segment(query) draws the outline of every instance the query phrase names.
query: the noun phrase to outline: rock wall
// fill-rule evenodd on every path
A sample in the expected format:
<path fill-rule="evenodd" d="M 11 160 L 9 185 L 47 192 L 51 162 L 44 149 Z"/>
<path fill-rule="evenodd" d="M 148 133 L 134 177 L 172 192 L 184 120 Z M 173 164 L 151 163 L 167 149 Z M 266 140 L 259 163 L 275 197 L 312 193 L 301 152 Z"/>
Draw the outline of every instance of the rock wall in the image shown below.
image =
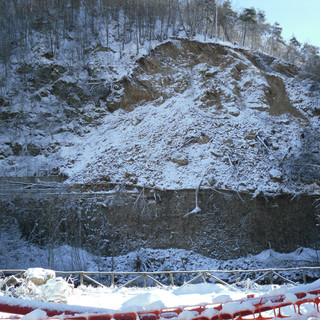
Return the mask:
<path fill-rule="evenodd" d="M 84 248 L 94 253 L 103 255 L 122 254 L 141 248 L 181 248 L 194 251 L 213 258 L 226 259 L 236 258 L 252 253 L 257 253 L 270 247 L 280 252 L 290 252 L 301 246 L 315 247 L 320 238 L 316 225 L 316 209 L 314 205 L 315 198 L 311 196 L 302 196 L 294 198 L 290 195 L 284 195 L 273 197 L 258 196 L 254 199 L 250 194 L 219 190 L 200 190 L 198 194 L 198 205 L 202 211 L 195 213 L 190 213 L 195 207 L 195 190 L 169 190 L 165 191 L 146 189 L 127 190 L 123 187 L 104 192 L 77 192 L 77 190 L 46 193 L 23 193 L 19 195 L 1 196 L 1 225 L 8 223 L 17 223 L 24 237 L 41 245 L 56 245 L 65 243 Z"/>

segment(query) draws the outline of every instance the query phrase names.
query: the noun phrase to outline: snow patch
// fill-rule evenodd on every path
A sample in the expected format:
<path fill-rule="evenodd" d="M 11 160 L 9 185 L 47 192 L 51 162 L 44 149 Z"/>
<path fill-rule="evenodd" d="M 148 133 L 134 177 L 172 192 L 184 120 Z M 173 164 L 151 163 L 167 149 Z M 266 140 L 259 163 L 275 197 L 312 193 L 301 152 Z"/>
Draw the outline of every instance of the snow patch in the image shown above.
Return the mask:
<path fill-rule="evenodd" d="M 45 311 L 38 309 L 35 310 L 22 317 L 21 316 L 21 320 L 42 320 L 46 318 L 47 318 L 47 313 Z"/>

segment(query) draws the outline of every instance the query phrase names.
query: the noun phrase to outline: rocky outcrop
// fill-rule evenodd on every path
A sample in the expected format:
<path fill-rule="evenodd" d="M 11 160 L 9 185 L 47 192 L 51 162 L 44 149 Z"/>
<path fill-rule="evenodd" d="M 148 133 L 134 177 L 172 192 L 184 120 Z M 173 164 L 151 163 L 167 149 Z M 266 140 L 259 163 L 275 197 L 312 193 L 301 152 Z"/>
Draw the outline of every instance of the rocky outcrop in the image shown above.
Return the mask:
<path fill-rule="evenodd" d="M 291 103 L 282 77 L 292 78 L 299 74 L 299 69 L 295 66 L 258 53 L 231 48 L 218 44 L 203 43 L 187 40 L 170 41 L 157 47 L 148 55 L 139 59 L 130 79 L 125 79 L 122 83 L 123 93 L 121 101 L 118 107 L 131 111 L 134 106 L 150 101 L 155 101 L 161 97 L 165 99 L 183 93 L 187 90 L 193 90 L 195 79 L 199 80 L 198 85 L 203 88 L 200 96 L 196 97 L 199 107 L 214 107 L 221 109 L 231 102 L 238 105 L 245 102 L 243 98 L 250 87 L 254 87 L 256 77 L 264 78 L 265 82 L 261 96 L 256 98 L 256 102 L 261 101 L 265 104 L 264 108 L 261 104 L 260 109 L 269 110 L 271 115 L 290 114 L 296 117 L 304 118 L 300 111 Z M 224 86 L 232 91 L 232 95 L 222 87 L 216 84 L 220 84 L 219 75 L 225 72 L 230 76 L 230 82 Z M 241 85 L 244 77 L 248 79 Z"/>

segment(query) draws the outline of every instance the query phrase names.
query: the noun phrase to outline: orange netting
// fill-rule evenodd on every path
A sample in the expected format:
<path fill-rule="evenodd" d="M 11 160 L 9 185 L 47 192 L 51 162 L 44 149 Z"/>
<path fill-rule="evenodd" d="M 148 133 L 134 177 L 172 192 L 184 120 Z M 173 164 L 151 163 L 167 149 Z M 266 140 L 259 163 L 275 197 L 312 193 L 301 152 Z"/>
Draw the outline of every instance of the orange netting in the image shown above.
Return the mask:
<path fill-rule="evenodd" d="M 145 312 L 106 314 L 80 315 L 75 315 L 75 311 L 64 311 L 63 317 L 60 310 L 45 310 L 49 316 L 45 320 L 146 320 L 236 320 L 249 319 L 266 320 L 286 318 L 297 319 L 295 318 L 310 319 L 320 319 L 320 312 L 319 308 L 320 300 L 320 289 L 311 291 L 295 293 L 291 293 L 284 295 L 260 297 L 252 297 L 245 299 L 223 303 L 192 306 L 176 308 L 170 308 Z M 19 314 L 25 314 L 30 312 L 30 308 L 23 308 L 17 304 L 16 306 L 10 303 L 10 306 L 0 303 L 0 312 L 7 312 Z M 7 319 L 19 319 L 19 317 L 13 317 Z"/>

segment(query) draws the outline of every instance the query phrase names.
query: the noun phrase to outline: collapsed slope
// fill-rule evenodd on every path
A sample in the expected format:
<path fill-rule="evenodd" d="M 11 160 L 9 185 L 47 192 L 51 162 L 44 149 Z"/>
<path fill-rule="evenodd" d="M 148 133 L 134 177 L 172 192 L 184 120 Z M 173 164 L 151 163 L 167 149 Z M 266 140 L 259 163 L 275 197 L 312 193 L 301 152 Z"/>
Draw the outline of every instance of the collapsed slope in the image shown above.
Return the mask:
<path fill-rule="evenodd" d="M 48 166 L 67 176 L 69 183 L 97 183 L 105 181 L 166 189 L 196 188 L 201 186 L 259 193 L 318 193 L 319 171 L 318 99 L 319 95 L 311 91 L 312 82 L 298 67 L 284 63 L 272 57 L 226 45 L 176 39 L 164 43 L 134 62 L 127 64 L 127 73 L 123 72 L 124 62 L 118 63 L 111 51 L 96 48 L 87 70 L 79 70 L 71 75 L 59 60 L 48 63 L 55 71 L 43 67 L 45 62 L 30 60 L 29 69 L 35 64 L 35 70 L 47 70 L 46 83 L 39 84 L 27 93 L 18 93 L 21 101 L 24 95 L 33 98 L 34 103 L 28 106 L 28 118 L 19 122 L 19 129 L 10 127 L 18 117 L 2 112 L 1 116 L 5 123 L 1 136 L 5 141 L 0 161 L 5 175 L 25 175 L 26 167 L 44 167 Z"/>
<path fill-rule="evenodd" d="M 295 192 L 315 191 L 316 185 L 309 185 L 320 180 L 320 176 L 314 168 L 318 165 L 317 148 L 319 142 L 317 133 L 318 117 L 315 112 L 316 99 L 307 89 L 312 83 L 303 78 L 299 69 L 292 65 L 287 65 L 273 58 L 227 46 L 181 40 L 176 40 L 160 45 L 148 55 L 138 60 L 132 74 L 121 80 L 111 94 L 118 95 L 119 103 L 113 106 L 116 111 L 106 116 L 103 124 L 79 143 L 85 148 L 73 165 L 66 166 L 64 170 L 74 181 L 108 180 L 161 188 L 196 188 L 199 184 L 232 190 L 256 192 Z"/>

